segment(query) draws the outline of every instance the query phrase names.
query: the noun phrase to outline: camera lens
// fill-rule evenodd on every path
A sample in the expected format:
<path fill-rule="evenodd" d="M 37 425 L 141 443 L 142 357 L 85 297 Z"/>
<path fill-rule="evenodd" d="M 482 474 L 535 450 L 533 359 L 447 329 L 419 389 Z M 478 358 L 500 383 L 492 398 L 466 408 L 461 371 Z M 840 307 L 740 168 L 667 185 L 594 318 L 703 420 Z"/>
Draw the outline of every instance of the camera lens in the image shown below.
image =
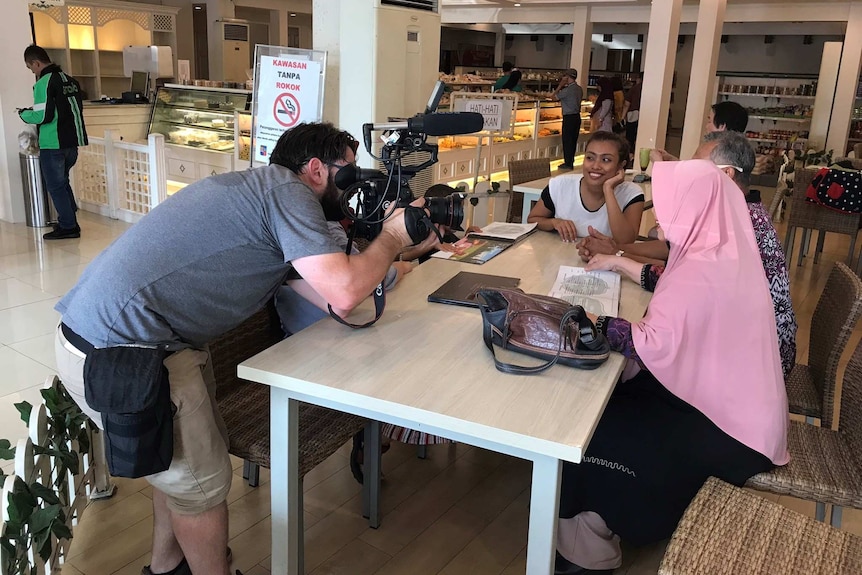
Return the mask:
<path fill-rule="evenodd" d="M 438 197 L 426 198 L 426 206 L 430 213 L 430 218 L 433 223 L 443 225 L 455 230 L 462 230 L 461 226 L 464 218 L 464 194 L 455 193 L 444 197 Z"/>

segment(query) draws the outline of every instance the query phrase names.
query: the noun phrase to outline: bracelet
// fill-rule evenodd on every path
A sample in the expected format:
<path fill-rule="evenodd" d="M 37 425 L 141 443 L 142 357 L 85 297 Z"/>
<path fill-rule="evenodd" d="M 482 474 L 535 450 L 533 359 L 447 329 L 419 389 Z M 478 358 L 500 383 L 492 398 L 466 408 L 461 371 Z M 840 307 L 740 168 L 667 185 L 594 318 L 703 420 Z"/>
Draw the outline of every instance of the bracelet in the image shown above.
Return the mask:
<path fill-rule="evenodd" d="M 607 316 L 602 315 L 597 318 L 595 325 L 597 332 L 606 335 L 607 320 Z"/>
<path fill-rule="evenodd" d="M 650 267 L 651 269 L 651 264 L 644 264 L 641 271 L 641 277 L 640 281 L 642 289 L 647 290 L 647 280 Z"/>

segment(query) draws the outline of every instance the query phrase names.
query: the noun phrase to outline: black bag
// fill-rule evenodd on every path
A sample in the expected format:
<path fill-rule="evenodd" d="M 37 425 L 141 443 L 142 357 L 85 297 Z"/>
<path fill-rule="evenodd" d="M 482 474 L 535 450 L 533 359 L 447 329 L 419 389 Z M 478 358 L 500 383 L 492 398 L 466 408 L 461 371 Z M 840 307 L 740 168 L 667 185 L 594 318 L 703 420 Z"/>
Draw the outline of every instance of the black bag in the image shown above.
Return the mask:
<path fill-rule="evenodd" d="M 625 133 L 626 129 L 626 122 L 627 121 L 623 120 L 622 121 L 614 123 L 612 127 L 612 131 L 617 134 L 620 134 Z"/>
<path fill-rule="evenodd" d="M 164 471 L 170 466 L 173 454 L 173 416 L 176 410 L 170 398 L 170 388 L 167 370 L 163 362 L 169 353 L 163 349 L 157 349 L 126 346 L 96 349 L 87 354 L 84 366 L 85 399 L 90 407 L 100 412 L 104 429 L 107 461 L 111 476 L 137 478 Z"/>
<path fill-rule="evenodd" d="M 574 306 L 563 300 L 535 294 L 527 294 L 517 289 L 485 289 L 478 292 L 483 323 L 483 338 L 493 357 L 498 370 L 506 373 L 519 374 L 534 374 L 541 373 L 557 363 L 582 369 L 595 369 L 608 359 L 610 351 L 609 344 L 603 334 L 599 333 L 581 306 Z M 520 366 L 502 362 L 496 358 L 493 345 L 547 360 L 544 364 L 533 367 Z"/>

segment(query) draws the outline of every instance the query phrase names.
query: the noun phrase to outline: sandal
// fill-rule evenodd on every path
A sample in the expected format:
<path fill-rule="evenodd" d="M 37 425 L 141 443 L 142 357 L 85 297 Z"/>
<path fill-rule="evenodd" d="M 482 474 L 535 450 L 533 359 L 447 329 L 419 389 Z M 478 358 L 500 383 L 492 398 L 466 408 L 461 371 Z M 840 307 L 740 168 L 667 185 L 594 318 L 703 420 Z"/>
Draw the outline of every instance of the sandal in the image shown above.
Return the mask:
<path fill-rule="evenodd" d="M 183 558 L 181 562 L 170 572 L 173 575 L 192 575 L 191 571 L 185 558 Z M 145 565 L 142 570 L 141 575 L 163 575 L 161 574 L 154 574 L 149 565 Z M 232 562 L 232 549 L 228 546 L 226 550 L 227 560 L 229 564 Z M 242 575 L 238 569 L 237 571 L 237 575 Z"/>

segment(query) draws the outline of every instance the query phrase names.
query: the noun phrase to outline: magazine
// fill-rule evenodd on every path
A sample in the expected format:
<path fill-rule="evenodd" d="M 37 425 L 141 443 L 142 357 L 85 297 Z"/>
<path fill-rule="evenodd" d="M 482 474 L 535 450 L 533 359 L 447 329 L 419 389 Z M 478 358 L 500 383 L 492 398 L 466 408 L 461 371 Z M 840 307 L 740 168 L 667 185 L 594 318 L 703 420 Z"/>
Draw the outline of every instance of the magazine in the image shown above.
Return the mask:
<path fill-rule="evenodd" d="M 488 238 L 498 240 L 507 240 L 511 242 L 518 241 L 535 230 L 537 225 L 536 223 L 525 224 L 501 222 L 492 222 L 482 228 L 481 232 L 472 232 L 466 237 L 483 238 Z"/>
<path fill-rule="evenodd" d="M 441 250 L 433 253 L 431 257 L 475 264 L 482 264 L 491 259 L 515 243 L 510 240 L 503 240 L 480 238 L 475 237 L 471 235 L 453 244 L 459 248 L 459 252 L 448 252 Z"/>

